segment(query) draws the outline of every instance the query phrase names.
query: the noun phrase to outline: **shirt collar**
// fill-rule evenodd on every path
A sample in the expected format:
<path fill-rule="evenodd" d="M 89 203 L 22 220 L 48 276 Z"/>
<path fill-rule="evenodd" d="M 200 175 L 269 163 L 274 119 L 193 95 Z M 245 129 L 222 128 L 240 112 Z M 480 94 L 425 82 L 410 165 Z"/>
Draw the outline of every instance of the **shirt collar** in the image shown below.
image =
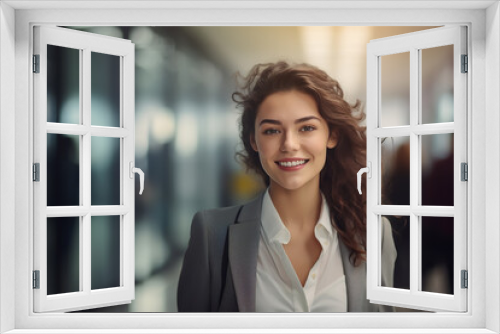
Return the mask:
<path fill-rule="evenodd" d="M 290 240 L 291 236 L 290 233 L 283 223 L 275 207 L 269 194 L 269 189 L 267 189 L 264 195 L 262 205 L 262 212 L 261 219 L 264 232 L 267 238 L 270 242 L 276 241 L 282 244 L 287 244 Z"/>
<path fill-rule="evenodd" d="M 289 231 L 283 223 L 275 207 L 269 194 L 269 189 L 267 189 L 264 195 L 262 205 L 262 210 L 261 219 L 264 232 L 269 242 L 278 242 L 282 244 L 287 244 L 290 240 L 291 236 Z M 315 235 L 323 248 L 325 248 L 336 232 L 332 227 L 328 205 L 322 193 L 322 202 L 320 216 L 315 227 Z"/>
<path fill-rule="evenodd" d="M 333 229 L 332 224 L 332 220 L 330 216 L 330 212 L 325 198 L 322 193 L 322 203 L 320 216 L 314 231 L 316 239 L 319 241 L 323 249 L 326 249 L 329 244 L 336 241 L 336 230 Z"/>

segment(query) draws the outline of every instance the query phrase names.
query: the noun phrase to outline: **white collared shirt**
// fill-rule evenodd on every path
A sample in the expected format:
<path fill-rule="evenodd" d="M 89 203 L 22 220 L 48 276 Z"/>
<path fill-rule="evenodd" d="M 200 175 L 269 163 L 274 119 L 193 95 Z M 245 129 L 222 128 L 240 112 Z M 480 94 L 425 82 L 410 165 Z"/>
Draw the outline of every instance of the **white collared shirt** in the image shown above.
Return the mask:
<path fill-rule="evenodd" d="M 308 277 L 303 287 L 282 245 L 287 244 L 291 239 L 290 233 L 283 223 L 271 199 L 267 190 L 263 198 L 261 218 L 262 226 L 257 260 L 256 295 L 256 312 L 347 312 L 347 300 L 345 279 L 336 230 L 332 228 L 328 206 L 323 195 L 320 217 L 315 227 L 314 233 L 322 248 L 319 258 L 310 270 Z"/>

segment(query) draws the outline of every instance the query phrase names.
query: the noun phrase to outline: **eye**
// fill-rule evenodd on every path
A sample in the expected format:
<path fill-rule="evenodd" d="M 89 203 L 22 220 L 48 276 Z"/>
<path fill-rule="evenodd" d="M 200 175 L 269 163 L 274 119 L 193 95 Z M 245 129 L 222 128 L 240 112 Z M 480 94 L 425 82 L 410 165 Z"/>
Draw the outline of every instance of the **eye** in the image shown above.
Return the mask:
<path fill-rule="evenodd" d="M 308 132 L 313 131 L 316 129 L 314 126 L 308 125 L 303 126 L 300 130 L 300 131 L 304 132 Z"/>
<path fill-rule="evenodd" d="M 270 135 L 279 133 L 279 130 L 272 128 L 267 128 L 269 129 L 265 129 L 263 132 L 264 135 Z"/>

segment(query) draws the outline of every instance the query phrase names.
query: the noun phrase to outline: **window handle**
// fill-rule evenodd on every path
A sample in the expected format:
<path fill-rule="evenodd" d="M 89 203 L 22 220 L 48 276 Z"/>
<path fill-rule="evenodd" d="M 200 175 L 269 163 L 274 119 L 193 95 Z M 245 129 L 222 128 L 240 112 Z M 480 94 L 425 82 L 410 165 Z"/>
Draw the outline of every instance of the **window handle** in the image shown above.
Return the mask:
<path fill-rule="evenodd" d="M 362 194 L 361 187 L 361 177 L 363 173 L 367 173 L 367 177 L 370 178 L 371 178 L 371 162 L 368 162 L 368 167 L 362 168 L 357 172 L 357 187 L 359 194 Z"/>
<path fill-rule="evenodd" d="M 139 168 L 134 167 L 134 163 L 132 161 L 129 163 L 129 167 L 130 173 L 129 175 L 131 179 L 134 179 L 134 173 L 135 173 L 139 174 L 140 180 L 140 189 L 139 193 L 141 196 L 144 189 L 144 172 Z"/>

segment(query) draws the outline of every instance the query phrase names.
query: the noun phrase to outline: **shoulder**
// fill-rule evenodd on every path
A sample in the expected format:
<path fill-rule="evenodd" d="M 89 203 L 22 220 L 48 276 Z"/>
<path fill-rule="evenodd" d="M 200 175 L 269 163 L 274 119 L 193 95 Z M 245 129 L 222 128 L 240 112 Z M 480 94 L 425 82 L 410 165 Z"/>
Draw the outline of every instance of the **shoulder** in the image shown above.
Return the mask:
<path fill-rule="evenodd" d="M 382 220 L 381 253 L 382 251 L 382 280 L 385 286 L 393 287 L 393 279 L 396 257 L 397 259 L 397 252 L 394 241 L 393 236 L 391 223 L 385 216 Z"/>
<path fill-rule="evenodd" d="M 394 242 L 392 230 L 392 226 L 389 220 L 385 217 L 383 217 L 382 220 L 382 237 L 381 235 L 382 243 L 382 254 L 386 256 L 392 257 L 396 258 L 396 250 Z"/>
<path fill-rule="evenodd" d="M 382 220 L 382 231 L 383 235 L 387 234 L 388 233 L 392 233 L 392 227 L 390 222 L 388 218 L 386 217 L 382 217 L 381 222 Z"/>
<path fill-rule="evenodd" d="M 249 202 L 242 205 L 239 205 L 205 210 L 200 211 L 195 214 L 192 222 L 191 231 L 210 235 L 211 234 L 217 234 L 215 235 L 224 234 L 229 229 L 230 225 L 249 221 L 256 222 L 260 222 L 262 199 L 262 192 L 261 194 Z"/>
<path fill-rule="evenodd" d="M 234 206 L 219 208 L 198 211 L 194 216 L 192 224 L 193 224 L 193 228 L 201 228 L 210 230 L 222 228 L 226 227 L 234 223 L 236 218 L 242 206 L 238 205 L 239 206 Z"/>
<path fill-rule="evenodd" d="M 203 223 L 205 225 L 212 227 L 227 226 L 238 221 L 259 220 L 261 215 L 262 203 L 264 192 L 262 192 L 253 199 L 246 203 L 240 205 L 204 210 L 202 210 L 196 213 L 193 219 L 193 224 Z"/>

